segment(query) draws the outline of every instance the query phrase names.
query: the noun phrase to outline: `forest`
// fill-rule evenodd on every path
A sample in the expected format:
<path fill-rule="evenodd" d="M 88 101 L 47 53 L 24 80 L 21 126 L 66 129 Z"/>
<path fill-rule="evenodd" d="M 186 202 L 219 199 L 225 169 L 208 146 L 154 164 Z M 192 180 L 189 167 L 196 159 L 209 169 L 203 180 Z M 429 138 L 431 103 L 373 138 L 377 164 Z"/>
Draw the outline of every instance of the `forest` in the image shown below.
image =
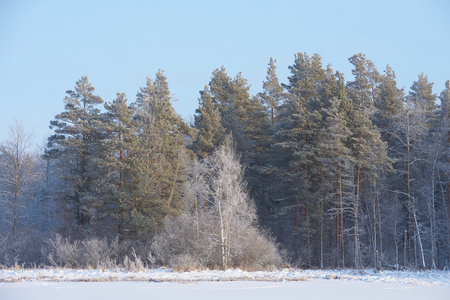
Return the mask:
<path fill-rule="evenodd" d="M 410 269 L 449 269 L 450 262 L 450 80 L 439 95 L 433 93 L 433 83 L 422 73 L 407 91 L 397 86 L 395 73 L 389 65 L 381 73 L 364 54 L 356 54 L 348 59 L 353 68 L 350 81 L 329 65 L 325 67 L 319 54 L 297 53 L 285 84 L 281 84 L 276 72 L 276 60 L 270 59 L 260 93 L 251 96 L 249 83 L 240 73 L 231 77 L 223 67 L 214 70 L 209 81 L 199 93 L 198 107 L 190 124 L 174 111 L 167 78 L 161 70 L 146 81 L 131 102 L 123 92 L 108 101 L 97 95 L 93 86 L 84 75 L 64 97 L 64 110 L 50 121 L 51 134 L 42 150 L 33 149 L 31 134 L 18 121 L 10 126 L 10 137 L 0 144 L 0 267 L 30 267 L 47 266 L 81 268 L 144 267 L 166 266 L 176 269 L 258 269 L 288 266 L 301 268 Z"/>

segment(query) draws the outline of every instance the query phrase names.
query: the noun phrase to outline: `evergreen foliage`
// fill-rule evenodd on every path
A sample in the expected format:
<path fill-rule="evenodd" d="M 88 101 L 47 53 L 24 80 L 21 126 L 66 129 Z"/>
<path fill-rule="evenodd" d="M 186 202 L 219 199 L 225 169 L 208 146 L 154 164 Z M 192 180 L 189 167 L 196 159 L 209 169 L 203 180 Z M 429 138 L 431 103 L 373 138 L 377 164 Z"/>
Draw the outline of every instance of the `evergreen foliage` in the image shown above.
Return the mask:
<path fill-rule="evenodd" d="M 200 92 L 201 97 L 199 100 L 199 107 L 196 111 L 194 127 L 199 130 L 197 138 L 194 143 L 194 148 L 200 157 L 205 158 L 214 151 L 216 147 L 220 144 L 223 139 L 225 130 L 222 126 L 218 106 L 213 100 L 208 86 L 205 86 L 204 90 Z"/>
<path fill-rule="evenodd" d="M 66 189 L 64 197 L 67 202 L 68 209 L 75 213 L 76 222 L 78 226 L 83 226 L 89 223 L 91 215 L 91 204 L 86 202 L 84 197 L 90 192 L 92 180 L 88 173 L 88 166 L 90 163 L 92 146 L 100 139 L 100 134 L 96 126 L 100 117 L 100 110 L 96 107 L 104 101 L 101 98 L 93 94 L 95 90 L 89 82 L 87 77 L 83 76 L 76 84 L 75 89 L 67 91 L 67 95 L 64 100 L 65 106 L 65 111 L 55 116 L 55 120 L 50 122 L 50 128 L 54 130 L 55 134 L 49 137 L 47 154 L 58 159 L 61 167 L 65 169 L 63 183 Z"/>
<path fill-rule="evenodd" d="M 260 92 L 251 96 L 248 81 L 239 73 L 233 78 L 228 75 L 224 67 L 214 70 L 210 80 L 201 91 L 193 123 L 190 127 L 174 110 L 167 79 L 161 70 L 140 89 L 134 102 L 129 102 L 124 94 L 118 93 L 116 98 L 104 104 L 86 77 L 82 77 L 64 99 L 65 109 L 49 123 L 53 132 L 40 159 L 23 147 L 20 162 L 24 169 L 14 168 L 14 139 L 3 142 L 0 148 L 0 200 L 2 217 L 0 221 L 0 263 L 9 266 L 17 262 L 88 267 L 119 265 L 132 269 L 162 263 L 181 269 L 205 267 L 218 268 L 258 268 L 281 264 L 279 248 L 284 250 L 286 263 L 299 267 L 401 269 L 449 268 L 450 256 L 450 153 L 450 81 L 439 95 L 433 93 L 433 83 L 422 73 L 407 92 L 398 88 L 394 71 L 389 65 L 381 75 L 374 64 L 361 53 L 348 58 L 353 67 L 351 79 L 346 81 L 343 74 L 323 65 L 320 54 L 296 53 L 286 84 L 281 84 L 276 73 L 275 60 L 271 58 Z M 14 177 L 18 188 L 14 198 Z M 147 255 L 148 264 L 140 259 Z"/>

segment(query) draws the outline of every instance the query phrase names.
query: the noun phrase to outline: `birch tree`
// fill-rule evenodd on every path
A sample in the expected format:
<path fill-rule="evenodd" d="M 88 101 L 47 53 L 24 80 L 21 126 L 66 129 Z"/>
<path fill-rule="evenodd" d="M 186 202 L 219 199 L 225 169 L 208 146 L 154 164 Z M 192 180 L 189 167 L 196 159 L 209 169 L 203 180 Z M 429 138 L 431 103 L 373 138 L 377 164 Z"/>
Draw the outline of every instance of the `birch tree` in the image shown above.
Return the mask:
<path fill-rule="evenodd" d="M 168 218 L 164 231 L 158 235 L 153 246 L 156 253 L 166 261 L 172 262 L 176 265 L 189 263 L 199 266 L 226 269 L 234 267 L 241 267 L 245 268 L 257 266 L 278 265 L 281 260 L 276 246 L 268 236 L 258 228 L 255 205 L 248 195 L 244 178 L 244 171 L 235 152 L 230 145 L 230 138 L 227 138 L 228 143 L 220 147 L 204 161 L 193 165 L 186 189 L 184 210 L 179 218 Z"/>
<path fill-rule="evenodd" d="M 19 222 L 21 217 L 21 208 L 27 200 L 25 197 L 33 184 L 37 180 L 39 175 L 34 156 L 30 152 L 32 135 L 25 130 L 20 122 L 16 121 L 10 127 L 10 138 L 0 146 L 0 173 L 1 191 L 5 200 L 5 203 L 12 213 L 11 216 L 12 231 L 15 242 L 16 241 Z"/>

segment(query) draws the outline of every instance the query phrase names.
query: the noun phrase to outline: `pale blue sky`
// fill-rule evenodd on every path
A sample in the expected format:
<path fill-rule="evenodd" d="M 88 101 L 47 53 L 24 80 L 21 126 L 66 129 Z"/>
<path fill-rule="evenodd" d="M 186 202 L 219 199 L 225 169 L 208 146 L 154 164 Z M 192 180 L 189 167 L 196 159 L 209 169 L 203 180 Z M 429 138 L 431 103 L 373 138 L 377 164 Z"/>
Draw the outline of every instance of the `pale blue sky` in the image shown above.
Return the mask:
<path fill-rule="evenodd" d="M 362 51 L 382 71 L 388 63 L 394 69 L 400 87 L 408 89 L 422 71 L 435 83 L 434 92 L 438 94 L 443 90 L 445 81 L 450 79 L 450 1 L 445 0 L 311 1 L 276 0 L 272 1 L 161 1 L 83 1 L 42 1 L 0 0 L 0 141 L 7 139 L 10 124 L 16 119 L 22 122 L 26 129 L 35 132 L 35 143 L 40 145 L 51 132 L 47 126 L 55 115 L 64 110 L 63 98 L 81 76 L 86 75 L 104 101 L 112 101 L 118 92 L 125 92 L 129 100 L 134 101 L 138 88 L 145 85 L 146 77 L 153 78 L 158 69 L 164 69 L 171 91 L 178 101 L 173 104 L 177 112 L 189 120 L 193 115 L 198 103 L 198 93 L 209 81 L 213 70 L 223 65 L 233 78 L 239 71 L 250 82 L 252 95 L 260 91 L 270 56 L 276 58 L 280 82 L 286 82 L 289 75 L 288 66 L 294 62 L 294 54 L 301 52 L 322 54 L 324 65 L 331 63 L 334 70 L 344 72 L 346 80 L 351 79 L 351 66 L 347 58 Z"/>

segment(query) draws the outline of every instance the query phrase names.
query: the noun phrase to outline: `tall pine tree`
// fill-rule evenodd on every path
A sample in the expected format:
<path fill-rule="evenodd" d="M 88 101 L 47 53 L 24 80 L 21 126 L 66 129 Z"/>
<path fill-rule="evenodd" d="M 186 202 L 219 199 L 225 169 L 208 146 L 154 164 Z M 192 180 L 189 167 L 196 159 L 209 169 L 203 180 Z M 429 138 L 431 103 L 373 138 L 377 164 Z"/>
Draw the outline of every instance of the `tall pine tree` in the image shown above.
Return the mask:
<path fill-rule="evenodd" d="M 101 98 L 93 94 L 94 90 L 87 77 L 83 76 L 80 80 L 76 82 L 75 89 L 67 91 L 67 95 L 64 100 L 65 106 L 65 111 L 55 116 L 55 120 L 50 122 L 50 127 L 56 133 L 49 137 L 47 153 L 53 157 L 57 157 L 61 167 L 65 169 L 63 180 L 65 189 L 64 196 L 68 209 L 74 214 L 77 225 L 82 226 L 89 224 L 91 212 L 90 204 L 83 201 L 83 197 L 90 191 L 92 179 L 88 174 L 87 168 L 91 157 L 91 146 L 99 140 L 100 134 L 97 129 L 96 125 L 101 111 L 96 106 L 104 102 Z"/>

